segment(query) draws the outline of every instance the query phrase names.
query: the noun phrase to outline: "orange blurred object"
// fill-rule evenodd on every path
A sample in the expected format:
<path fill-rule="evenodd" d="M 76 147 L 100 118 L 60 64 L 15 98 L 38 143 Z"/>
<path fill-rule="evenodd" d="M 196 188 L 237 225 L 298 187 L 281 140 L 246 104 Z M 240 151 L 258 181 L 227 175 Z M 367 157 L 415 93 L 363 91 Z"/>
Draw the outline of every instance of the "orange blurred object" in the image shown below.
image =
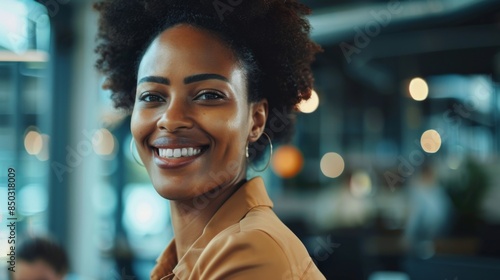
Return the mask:
<path fill-rule="evenodd" d="M 303 166 L 304 160 L 302 153 L 293 145 L 283 145 L 275 151 L 273 156 L 272 163 L 272 168 L 275 173 L 279 176 L 285 178 L 291 178 L 297 175 L 301 170 Z"/>

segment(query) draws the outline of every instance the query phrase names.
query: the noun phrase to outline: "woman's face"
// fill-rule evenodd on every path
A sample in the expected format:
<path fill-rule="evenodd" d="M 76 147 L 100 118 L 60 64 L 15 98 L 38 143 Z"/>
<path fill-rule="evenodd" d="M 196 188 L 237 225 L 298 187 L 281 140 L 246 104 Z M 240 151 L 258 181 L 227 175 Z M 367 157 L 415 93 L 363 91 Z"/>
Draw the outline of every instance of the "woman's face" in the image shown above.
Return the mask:
<path fill-rule="evenodd" d="M 231 50 L 216 36 L 205 30 L 182 24 L 165 30 L 152 42 L 142 59 L 139 66 L 136 96 L 131 122 L 131 130 L 136 143 L 138 152 L 148 172 L 156 191 L 164 198 L 178 200 L 193 198 L 213 190 L 217 187 L 223 188 L 235 184 L 246 177 L 245 148 L 247 143 L 257 140 L 263 130 L 267 113 L 267 102 L 249 103 L 247 97 L 247 83 L 244 70 Z"/>

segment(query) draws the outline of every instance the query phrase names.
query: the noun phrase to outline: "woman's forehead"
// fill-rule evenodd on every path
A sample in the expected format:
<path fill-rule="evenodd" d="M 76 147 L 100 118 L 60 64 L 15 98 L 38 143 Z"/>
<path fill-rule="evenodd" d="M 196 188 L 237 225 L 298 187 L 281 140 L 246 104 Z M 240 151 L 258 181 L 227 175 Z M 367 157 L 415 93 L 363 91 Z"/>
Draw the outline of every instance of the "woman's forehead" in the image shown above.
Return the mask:
<path fill-rule="evenodd" d="M 139 69 L 139 74 L 153 74 L 151 73 L 141 73 L 145 71 L 163 72 L 166 71 L 176 71 L 180 70 L 211 73 L 218 73 L 222 75 L 230 75 L 232 71 L 239 70 L 239 63 L 232 50 L 220 39 L 209 31 L 187 25 L 178 25 L 162 32 L 154 39 L 142 58 Z"/>

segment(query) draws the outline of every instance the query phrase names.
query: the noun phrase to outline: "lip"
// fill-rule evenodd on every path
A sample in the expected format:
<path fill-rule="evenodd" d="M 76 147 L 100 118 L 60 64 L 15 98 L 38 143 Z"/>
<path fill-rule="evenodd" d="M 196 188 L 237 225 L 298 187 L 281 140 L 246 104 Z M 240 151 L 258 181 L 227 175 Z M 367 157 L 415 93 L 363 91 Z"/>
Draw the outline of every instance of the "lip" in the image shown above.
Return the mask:
<path fill-rule="evenodd" d="M 195 155 L 184 157 L 174 158 L 170 158 L 160 157 L 158 153 L 158 148 L 154 147 L 152 147 L 153 154 L 154 156 L 154 162 L 159 168 L 166 169 L 175 169 L 180 168 L 186 166 L 190 164 L 200 157 L 204 155 L 204 153 L 208 150 L 208 146 L 200 146 L 201 150 L 201 152 Z M 167 147 L 172 149 L 172 146 Z M 162 148 L 164 147 L 159 147 Z M 178 148 L 180 147 L 175 147 Z"/>
<path fill-rule="evenodd" d="M 173 137 L 169 137 L 163 136 L 157 138 L 150 143 L 150 145 L 154 148 L 159 148 L 166 149 L 168 148 L 173 149 L 177 148 L 196 147 L 206 146 L 209 144 L 200 142 L 192 138 L 186 137 L 178 137 L 180 136 Z"/>
<path fill-rule="evenodd" d="M 200 142 L 192 138 L 188 137 L 170 137 L 162 136 L 164 137 L 159 137 L 150 143 L 150 147 L 154 156 L 153 162 L 160 168 L 163 169 L 175 169 L 187 166 L 205 154 L 204 153 L 208 150 L 209 145 L 205 143 Z M 160 157 L 159 154 L 158 149 L 168 149 L 189 148 L 187 147 L 201 148 L 201 152 L 195 155 L 184 157 L 174 158 L 170 158 Z"/>

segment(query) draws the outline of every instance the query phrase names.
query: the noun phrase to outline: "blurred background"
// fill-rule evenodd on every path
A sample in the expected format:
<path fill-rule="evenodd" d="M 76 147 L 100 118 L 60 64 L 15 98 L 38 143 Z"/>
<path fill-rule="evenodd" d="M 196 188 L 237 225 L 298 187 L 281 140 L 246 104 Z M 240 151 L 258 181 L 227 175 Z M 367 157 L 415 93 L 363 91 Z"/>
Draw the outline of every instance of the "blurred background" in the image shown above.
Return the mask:
<path fill-rule="evenodd" d="M 314 10 L 310 18 L 313 39 L 325 48 L 314 63 L 315 89 L 312 99 L 300 105 L 296 134 L 291 144 L 275 147 L 271 168 L 262 173 L 279 216 L 302 240 L 320 269 L 328 279 L 500 279 L 500 0 L 355 0 L 302 0 Z M 8 242 L 7 179 L 9 166 L 16 172 L 17 236 L 19 242 L 29 236 L 51 236 L 67 250 L 71 263 L 70 279 L 147 279 L 155 260 L 172 238 L 168 203 L 156 194 L 144 168 L 135 163 L 129 151 L 130 136 L 129 118 L 112 108 L 108 93 L 101 89 L 103 78 L 94 70 L 97 15 L 92 9 L 92 0 L 0 0 L 0 279 L 7 279 Z"/>

